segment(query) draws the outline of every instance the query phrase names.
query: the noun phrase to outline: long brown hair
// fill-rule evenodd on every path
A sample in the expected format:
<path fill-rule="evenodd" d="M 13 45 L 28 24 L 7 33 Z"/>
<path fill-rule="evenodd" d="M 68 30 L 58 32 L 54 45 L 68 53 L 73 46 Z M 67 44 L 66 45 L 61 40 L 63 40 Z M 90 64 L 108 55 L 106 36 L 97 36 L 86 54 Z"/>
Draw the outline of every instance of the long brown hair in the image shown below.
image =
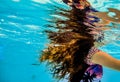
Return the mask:
<path fill-rule="evenodd" d="M 68 18 L 66 19 L 58 18 L 54 18 L 49 21 L 53 25 L 49 24 L 45 26 L 52 28 L 50 27 L 57 29 L 57 32 L 56 30 L 52 31 L 47 30 L 48 37 L 50 40 L 50 42 L 47 48 L 43 50 L 42 54 L 40 56 L 40 61 L 43 62 L 47 62 L 50 67 L 54 77 L 59 79 L 59 80 L 66 77 L 67 74 L 69 78 L 68 79 L 69 82 L 80 82 L 83 78 L 85 70 L 90 66 L 86 64 L 84 60 L 86 57 L 90 48 L 94 45 L 94 40 L 92 35 L 88 33 L 91 31 L 89 28 L 93 28 L 84 24 L 84 23 L 88 21 L 86 14 L 86 10 L 80 10 L 73 7 L 73 9 L 71 10 L 62 9 L 58 7 L 56 8 L 60 10 L 55 13 L 63 17 Z M 89 9 L 90 8 L 86 9 L 89 10 Z"/>

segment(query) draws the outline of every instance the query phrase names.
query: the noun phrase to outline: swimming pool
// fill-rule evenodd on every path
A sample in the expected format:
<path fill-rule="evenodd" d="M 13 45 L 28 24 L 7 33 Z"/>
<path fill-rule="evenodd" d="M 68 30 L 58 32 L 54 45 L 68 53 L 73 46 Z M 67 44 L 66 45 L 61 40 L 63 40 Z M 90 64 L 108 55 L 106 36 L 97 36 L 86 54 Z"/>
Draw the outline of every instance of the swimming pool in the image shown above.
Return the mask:
<path fill-rule="evenodd" d="M 47 28 L 43 25 L 47 24 L 47 21 L 45 21 L 51 17 L 48 15 L 52 13 L 47 10 L 53 9 L 53 3 L 54 5 L 58 5 L 62 7 L 68 8 L 69 7 L 62 3 L 58 3 L 61 1 L 57 0 L 8 0 L 0 0 L 0 82 L 50 82 L 54 82 L 51 76 L 47 70 L 44 64 L 40 64 L 38 59 L 39 57 L 40 51 L 44 48 L 46 43 L 49 41 L 47 37 L 43 31 L 49 28 Z M 120 28 L 116 28 L 109 31 L 111 32 L 106 32 L 107 42 L 108 40 L 111 42 L 106 45 L 100 48 L 102 49 L 102 50 L 107 52 L 117 59 L 120 59 L 120 36 L 119 31 L 120 33 Z M 107 8 L 111 7 L 114 8 L 119 9 L 120 7 L 120 0 L 90 0 L 90 2 L 93 6 L 95 8 L 98 10 L 103 11 L 107 11 Z M 119 82 L 120 72 L 109 69 L 104 67 L 104 73 L 103 77 L 102 82 Z"/>

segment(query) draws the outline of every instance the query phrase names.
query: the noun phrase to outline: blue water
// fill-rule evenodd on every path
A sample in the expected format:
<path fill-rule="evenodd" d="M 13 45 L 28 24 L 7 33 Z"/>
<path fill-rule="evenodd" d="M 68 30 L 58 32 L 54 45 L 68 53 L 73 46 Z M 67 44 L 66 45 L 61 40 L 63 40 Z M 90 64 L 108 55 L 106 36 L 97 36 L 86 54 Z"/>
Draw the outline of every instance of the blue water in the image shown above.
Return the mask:
<path fill-rule="evenodd" d="M 0 82 L 53 82 L 51 81 L 56 82 L 52 77 L 45 67 L 45 65 L 39 63 L 39 59 L 40 51 L 46 47 L 46 45 L 44 45 L 50 41 L 47 38 L 47 37 L 43 31 L 46 29 L 49 29 L 44 26 L 44 25 L 48 23 L 46 20 L 51 18 L 50 14 L 54 12 L 50 12 L 50 10 L 54 10 L 53 4 L 54 5 L 62 7 L 70 9 L 69 8 L 69 7 L 57 0 L 8 0 L 0 0 Z M 108 53 L 112 56 L 118 59 L 120 59 L 120 36 L 119 31 L 120 33 L 120 28 L 115 28 L 117 29 L 113 29 L 109 32 L 106 32 L 106 41 L 111 42 L 100 48 L 104 51 Z M 93 6 L 95 8 L 98 10 L 103 11 L 107 11 L 107 8 L 111 7 L 114 8 L 119 9 L 120 7 L 120 0 L 90 0 L 90 2 Z M 103 77 L 102 82 L 119 82 L 120 72 L 104 67 L 104 73 Z M 65 81 L 66 80 L 62 81 L 65 82 Z"/>

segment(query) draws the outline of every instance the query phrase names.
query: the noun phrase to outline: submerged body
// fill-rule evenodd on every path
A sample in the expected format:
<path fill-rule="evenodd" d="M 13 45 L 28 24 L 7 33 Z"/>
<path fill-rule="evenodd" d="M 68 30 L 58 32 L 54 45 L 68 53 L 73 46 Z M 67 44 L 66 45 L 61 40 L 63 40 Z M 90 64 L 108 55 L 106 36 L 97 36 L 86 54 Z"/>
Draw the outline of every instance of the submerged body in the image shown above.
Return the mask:
<path fill-rule="evenodd" d="M 120 61 L 112 57 L 108 54 L 96 48 L 95 42 L 101 42 L 104 38 L 104 34 L 103 34 L 101 29 L 103 29 L 101 25 L 97 24 L 100 20 L 99 18 L 95 16 L 89 15 L 89 13 L 94 12 L 98 12 L 90 6 L 89 2 L 88 2 L 85 0 L 62 0 L 67 4 L 69 5 L 73 8 L 69 11 L 65 11 L 68 12 L 65 14 L 60 12 L 60 14 L 61 14 L 69 18 L 68 20 L 61 20 L 59 19 L 55 21 L 56 26 L 58 26 L 54 28 L 57 28 L 61 31 L 56 32 L 52 31 L 47 31 L 49 38 L 51 41 L 51 42 L 47 49 L 43 51 L 43 52 L 40 59 L 42 61 L 40 62 L 47 61 L 48 63 L 52 68 L 53 76 L 59 79 L 65 78 L 66 75 L 69 75 L 68 81 L 71 82 L 100 82 L 101 78 L 102 78 L 103 72 L 102 66 L 105 66 L 113 69 L 120 70 Z M 61 26 L 58 24 L 64 24 L 64 28 Z M 98 25 L 100 26 L 95 26 Z"/>

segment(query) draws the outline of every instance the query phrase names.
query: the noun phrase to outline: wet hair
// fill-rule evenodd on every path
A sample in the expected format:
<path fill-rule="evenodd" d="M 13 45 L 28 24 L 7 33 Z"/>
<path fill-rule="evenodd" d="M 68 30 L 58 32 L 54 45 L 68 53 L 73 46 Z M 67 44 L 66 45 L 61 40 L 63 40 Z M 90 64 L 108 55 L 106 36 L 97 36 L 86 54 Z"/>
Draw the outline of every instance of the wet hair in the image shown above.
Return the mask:
<path fill-rule="evenodd" d="M 80 0 L 73 0 L 75 4 L 76 3 L 79 3 Z"/>
<path fill-rule="evenodd" d="M 89 23 L 88 20 L 86 12 L 87 12 L 85 8 L 84 10 L 80 10 L 74 7 L 73 8 L 72 10 L 67 10 L 59 8 L 57 8 L 57 9 L 61 10 L 55 13 L 58 14 L 60 16 L 67 18 L 67 19 L 58 18 L 54 18 L 49 21 L 51 23 L 45 26 L 56 29 L 59 31 L 54 30 L 54 31 L 47 30 L 48 37 L 50 40 L 50 42 L 47 48 L 43 50 L 43 51 L 40 57 L 40 61 L 43 62 L 47 62 L 47 63 L 51 69 L 51 71 L 53 75 L 53 77 L 57 78 L 60 80 L 67 77 L 68 75 L 68 82 L 81 82 L 79 81 L 83 79 L 86 81 L 84 82 L 88 82 L 88 79 L 84 78 L 84 73 L 89 66 L 84 60 L 86 57 L 88 53 L 90 48 L 93 46 L 94 46 L 94 39 L 92 35 L 88 33 L 92 30 L 89 29 L 93 27 L 91 27 L 86 25 L 85 22 Z M 87 9 L 88 11 L 89 9 L 89 8 Z"/>
<path fill-rule="evenodd" d="M 67 4 L 69 1 L 70 0 L 62 0 L 63 2 Z"/>
<path fill-rule="evenodd" d="M 63 2 L 67 4 L 69 1 L 70 0 L 62 0 Z M 74 3 L 79 3 L 80 0 L 73 0 Z"/>

